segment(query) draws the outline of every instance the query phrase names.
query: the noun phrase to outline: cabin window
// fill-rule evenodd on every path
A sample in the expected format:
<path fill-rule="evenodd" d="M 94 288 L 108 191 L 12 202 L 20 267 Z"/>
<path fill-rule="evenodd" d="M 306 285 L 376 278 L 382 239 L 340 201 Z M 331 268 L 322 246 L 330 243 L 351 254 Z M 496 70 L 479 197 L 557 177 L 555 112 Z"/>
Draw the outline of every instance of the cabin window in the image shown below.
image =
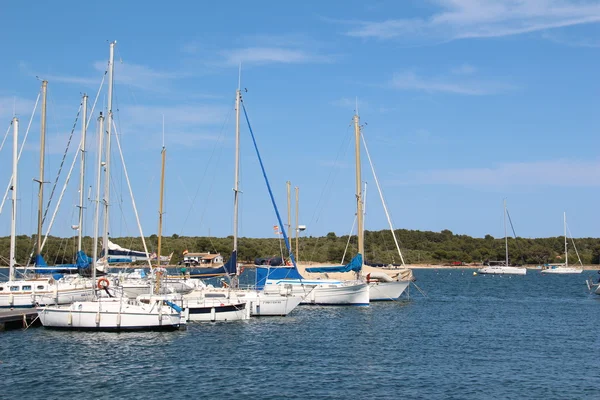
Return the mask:
<path fill-rule="evenodd" d="M 224 294 L 214 294 L 208 293 L 204 295 L 206 296 L 204 297 L 209 298 L 224 298 L 227 296 Z"/>
<path fill-rule="evenodd" d="M 23 286 L 22 289 L 24 291 L 31 291 L 31 288 L 33 288 L 29 285 L 25 285 L 27 286 Z"/>
<path fill-rule="evenodd" d="M 44 288 L 44 286 L 42 285 L 38 285 L 37 288 L 39 290 L 43 290 Z"/>
<path fill-rule="evenodd" d="M 0 291 L 3 291 L 4 289 L 4 287 L 0 287 Z"/>
<path fill-rule="evenodd" d="M 10 289 L 10 291 L 19 291 L 19 286 L 11 286 Z"/>

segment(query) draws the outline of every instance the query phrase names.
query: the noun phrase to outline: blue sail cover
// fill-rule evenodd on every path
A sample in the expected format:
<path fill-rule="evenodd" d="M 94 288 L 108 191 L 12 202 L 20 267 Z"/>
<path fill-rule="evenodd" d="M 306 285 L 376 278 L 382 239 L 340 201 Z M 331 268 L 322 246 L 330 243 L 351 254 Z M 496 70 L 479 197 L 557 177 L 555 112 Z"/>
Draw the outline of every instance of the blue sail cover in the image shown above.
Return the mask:
<path fill-rule="evenodd" d="M 60 264 L 49 267 L 42 255 L 36 255 L 35 260 L 35 264 L 34 271 L 37 273 L 54 273 L 72 271 L 76 270 L 85 269 L 89 267 L 92 263 L 92 258 L 88 256 L 82 251 L 78 251 L 76 257 L 76 263 L 72 264 Z"/>
<path fill-rule="evenodd" d="M 293 266 L 288 267 L 273 267 L 275 268 L 257 267 L 256 270 L 256 285 L 257 289 L 263 289 L 266 283 L 266 279 L 303 279 L 298 270 Z"/>
<path fill-rule="evenodd" d="M 351 272 L 349 271 L 359 272 L 362 268 L 363 263 L 362 260 L 362 256 L 359 252 L 347 265 L 326 267 L 320 267 L 306 268 L 306 271 L 310 273 L 322 273 Z"/>
<path fill-rule="evenodd" d="M 229 259 L 225 264 L 223 267 L 225 270 L 227 274 L 234 275 L 237 273 L 237 252 L 238 251 L 234 250 L 231 255 Z"/>

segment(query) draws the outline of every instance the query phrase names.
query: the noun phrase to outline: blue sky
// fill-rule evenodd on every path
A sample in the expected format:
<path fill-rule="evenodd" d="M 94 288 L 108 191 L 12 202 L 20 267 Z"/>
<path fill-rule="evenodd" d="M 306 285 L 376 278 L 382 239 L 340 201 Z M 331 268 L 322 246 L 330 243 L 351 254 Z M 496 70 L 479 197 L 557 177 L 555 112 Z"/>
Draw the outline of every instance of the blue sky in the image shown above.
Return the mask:
<path fill-rule="evenodd" d="M 308 226 L 307 235 L 348 234 L 354 217 L 354 169 L 351 122 L 357 97 L 364 134 L 396 228 L 440 231 L 444 229 L 474 236 L 502 236 L 502 202 L 505 197 L 518 235 L 526 237 L 560 236 L 564 210 L 574 237 L 598 236 L 600 220 L 596 202 L 600 194 L 600 76 L 600 1 L 551 0 L 430 0 L 426 1 L 316 2 L 148 2 L 142 7 L 129 1 L 41 3 L 33 7 L 15 1 L 3 3 L 0 39 L 4 55 L 0 68 L 0 133 L 3 139 L 15 111 L 23 136 L 41 84 L 37 77 L 49 80 L 46 180 L 54 182 L 83 92 L 95 97 L 108 61 L 108 40 L 116 40 L 115 118 L 145 235 L 156 233 L 163 115 L 167 152 L 165 234 L 226 236 L 232 233 L 234 125 L 233 107 L 240 61 L 245 102 L 283 218 L 286 213 L 285 181 L 300 188 L 300 223 Z M 246 127 L 242 124 L 241 236 L 272 237 L 275 219 Z M 18 233 L 34 232 L 39 150 L 39 108 L 19 165 Z M 113 140 L 111 236 L 138 235 L 117 147 Z M 51 233 L 60 236 L 76 234 L 77 164 Z M 363 152 L 363 179 L 368 182 L 366 229 L 386 229 L 387 223 Z M 90 128 L 87 186 L 94 185 L 95 146 L 95 118 L 107 99 L 103 89 Z M 4 190 L 11 174 L 11 137 L 0 153 L 0 190 Z M 79 141 L 80 129 L 78 124 L 57 189 L 59 194 Z M 10 234 L 9 202 L 0 216 L 0 235 Z M 91 235 L 92 205 L 88 203 L 85 233 Z"/>

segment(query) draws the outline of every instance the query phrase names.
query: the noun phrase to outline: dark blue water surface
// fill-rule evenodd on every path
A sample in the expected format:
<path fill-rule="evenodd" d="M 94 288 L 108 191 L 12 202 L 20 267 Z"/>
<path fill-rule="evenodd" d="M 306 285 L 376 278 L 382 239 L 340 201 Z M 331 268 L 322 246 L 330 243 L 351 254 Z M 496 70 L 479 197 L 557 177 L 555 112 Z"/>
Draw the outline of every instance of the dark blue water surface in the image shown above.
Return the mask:
<path fill-rule="evenodd" d="M 415 270 L 418 285 L 428 292 L 424 298 L 413 287 L 410 300 L 393 303 L 379 303 L 366 307 L 300 307 L 287 317 L 265 318 L 233 323 L 189 324 L 187 331 L 171 333 L 96 333 L 55 331 L 38 328 L 0 333 L 0 398 L 14 399 L 105 398 L 143 399 L 152 398 L 194 399 L 202 398 L 301 399 L 438 399 L 571 399 L 600 398 L 600 296 L 589 295 L 585 283 L 586 275 L 544 276 L 532 269 L 525 277 L 473 276 L 473 270 Z"/>

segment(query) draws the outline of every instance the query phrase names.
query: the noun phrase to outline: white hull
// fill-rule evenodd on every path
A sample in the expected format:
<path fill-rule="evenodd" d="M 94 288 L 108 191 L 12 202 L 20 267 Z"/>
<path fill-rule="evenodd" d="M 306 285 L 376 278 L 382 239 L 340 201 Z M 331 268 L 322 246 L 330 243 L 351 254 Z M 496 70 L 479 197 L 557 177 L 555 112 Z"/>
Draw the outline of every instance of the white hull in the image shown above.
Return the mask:
<path fill-rule="evenodd" d="M 489 266 L 487 267 L 481 268 L 476 271 L 480 274 L 491 274 L 522 275 L 526 275 L 527 270 L 526 268 L 518 267 L 494 266 Z"/>
<path fill-rule="evenodd" d="M 344 305 L 369 306 L 369 287 L 366 283 L 358 281 L 315 280 L 285 279 L 283 280 L 266 280 L 265 292 L 270 293 L 279 292 L 282 285 L 290 288 L 292 295 L 304 297 L 300 304 L 325 305 Z"/>
<path fill-rule="evenodd" d="M 100 299 L 96 301 L 77 302 L 66 306 L 51 306 L 38 308 L 38 315 L 44 327 L 59 329 L 105 331 L 157 330 L 175 330 L 180 328 L 182 324 L 185 325 L 185 321 L 182 322 L 180 313 L 163 303 L 150 305 L 130 302 L 125 299 Z"/>
<path fill-rule="evenodd" d="M 395 281 L 391 282 L 373 282 L 369 283 L 369 297 L 370 301 L 390 301 L 397 300 L 404 292 L 408 287 L 411 281 Z"/>
<path fill-rule="evenodd" d="M 250 308 L 250 312 L 251 316 L 285 316 L 295 309 L 300 303 L 303 296 L 297 296 L 293 295 L 287 291 L 276 293 L 266 293 L 261 290 L 222 288 L 205 287 L 194 291 L 185 297 L 200 297 L 218 299 L 220 298 L 234 301 L 247 303 Z"/>
<path fill-rule="evenodd" d="M 554 268 L 551 268 L 543 269 L 539 272 L 546 274 L 579 274 L 583 272 L 583 270 L 581 269 L 570 267 L 558 267 Z"/>
<path fill-rule="evenodd" d="M 59 281 L 54 281 L 50 279 L 34 279 L 32 280 L 21 280 L 4 282 L 0 283 L 0 308 L 25 308 L 34 307 L 39 305 L 60 304 L 69 304 L 75 301 L 84 301 L 90 299 L 93 294 L 91 283 L 79 282 L 81 283 L 63 283 Z"/>
<path fill-rule="evenodd" d="M 250 315 L 250 310 L 246 302 L 240 302 L 216 299 L 192 298 L 184 298 L 183 303 L 184 312 L 188 321 L 197 322 L 214 322 L 237 321 L 249 319 Z"/>

